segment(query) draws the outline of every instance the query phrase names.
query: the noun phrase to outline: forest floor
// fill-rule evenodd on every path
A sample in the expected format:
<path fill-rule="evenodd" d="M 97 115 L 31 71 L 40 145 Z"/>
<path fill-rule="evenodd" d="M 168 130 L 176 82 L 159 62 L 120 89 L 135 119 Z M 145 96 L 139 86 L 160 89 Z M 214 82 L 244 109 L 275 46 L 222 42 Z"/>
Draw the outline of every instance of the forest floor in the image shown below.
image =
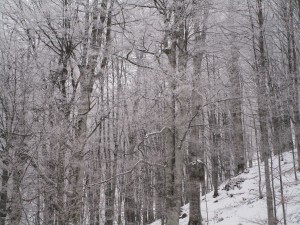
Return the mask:
<path fill-rule="evenodd" d="M 252 168 L 246 169 L 245 172 L 233 178 L 229 181 L 225 182 L 219 186 L 219 195 L 216 199 L 212 197 L 213 193 L 211 192 L 201 198 L 201 211 L 203 218 L 203 224 L 234 225 L 242 225 L 259 224 L 263 225 L 267 224 L 267 210 L 265 194 L 264 172 L 263 163 L 261 163 L 261 175 L 262 173 L 261 185 L 264 196 L 261 200 L 259 197 L 259 172 L 257 162 L 255 162 Z M 287 215 L 287 225 L 300 225 L 300 172 L 297 173 L 298 181 L 295 181 L 295 176 L 293 167 L 292 152 L 286 152 L 283 156 L 283 161 L 281 161 L 284 199 Z M 283 218 L 280 189 L 278 158 L 273 156 L 273 165 L 274 187 L 276 195 L 276 208 L 278 224 L 283 224 Z M 189 206 L 188 204 L 182 207 L 182 213 L 189 214 Z M 180 225 L 188 225 L 188 215 L 186 218 L 180 219 Z M 156 221 L 150 225 L 160 225 L 161 221 Z M 224 190 L 226 186 L 228 190 Z"/>

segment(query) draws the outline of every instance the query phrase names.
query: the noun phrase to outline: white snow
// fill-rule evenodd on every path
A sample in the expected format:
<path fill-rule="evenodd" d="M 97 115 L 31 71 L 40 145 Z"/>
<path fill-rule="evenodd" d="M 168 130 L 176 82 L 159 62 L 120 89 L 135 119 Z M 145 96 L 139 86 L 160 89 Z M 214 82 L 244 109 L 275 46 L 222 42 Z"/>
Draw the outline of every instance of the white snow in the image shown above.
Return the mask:
<path fill-rule="evenodd" d="M 223 190 L 227 182 L 220 185 L 219 191 L 219 195 L 216 199 L 212 197 L 213 193 L 211 192 L 201 198 L 201 210 L 204 221 L 203 224 L 234 225 L 267 224 L 267 211 L 265 195 L 265 188 L 263 163 L 261 163 L 262 183 L 262 191 L 265 197 L 259 200 L 259 191 L 258 187 L 259 181 L 259 176 L 257 163 L 255 163 L 252 168 L 248 169 L 246 173 L 241 174 L 233 179 L 237 179 L 242 178 L 246 180 L 238 185 L 240 186 L 228 191 Z M 281 162 L 282 168 L 282 174 L 284 190 L 284 198 L 287 215 L 287 225 L 300 225 L 300 173 L 297 171 L 298 181 L 295 181 L 292 159 L 292 152 L 286 152 Z M 276 198 L 276 203 L 277 219 L 279 220 L 279 224 L 283 224 L 283 216 L 281 203 L 280 190 L 278 159 L 277 157 L 273 157 L 273 165 L 274 183 Z M 188 225 L 188 217 L 180 220 L 180 225 Z M 188 204 L 182 207 L 183 211 L 188 214 L 189 212 L 189 206 Z M 150 225 L 159 225 L 162 223 L 158 220 Z"/>

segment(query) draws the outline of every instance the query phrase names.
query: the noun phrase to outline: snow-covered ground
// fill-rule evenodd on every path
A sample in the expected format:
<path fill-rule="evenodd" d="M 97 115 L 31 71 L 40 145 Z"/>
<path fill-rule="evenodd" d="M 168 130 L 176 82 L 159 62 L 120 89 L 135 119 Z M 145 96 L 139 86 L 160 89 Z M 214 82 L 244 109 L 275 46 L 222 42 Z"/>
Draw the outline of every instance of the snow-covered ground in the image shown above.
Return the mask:
<path fill-rule="evenodd" d="M 221 184 L 219 190 L 219 195 L 216 199 L 212 197 L 213 193 L 211 192 L 201 198 L 201 210 L 204 221 L 204 224 L 233 225 L 267 224 L 267 210 L 265 196 L 263 199 L 259 199 L 259 194 L 258 187 L 259 179 L 258 166 L 256 164 L 245 173 L 241 174 L 231 180 L 245 180 L 232 190 L 227 191 L 223 189 L 228 182 Z M 284 198 L 287 214 L 287 225 L 300 225 L 300 172 L 297 173 L 298 181 L 295 181 L 291 151 L 284 154 L 284 159 L 281 163 L 282 167 L 282 175 L 284 188 Z M 279 220 L 279 224 L 283 224 L 283 218 L 280 191 L 280 187 L 278 167 L 278 158 L 273 156 L 273 164 L 274 184 L 276 196 L 276 203 L 277 219 Z M 261 164 L 262 182 L 262 189 L 264 195 L 265 193 L 264 170 L 262 162 Z M 180 225 L 188 225 L 188 217 L 180 220 Z M 189 205 L 182 206 L 182 208 L 185 213 L 189 214 Z M 156 221 L 150 225 L 161 225 L 160 221 Z"/>

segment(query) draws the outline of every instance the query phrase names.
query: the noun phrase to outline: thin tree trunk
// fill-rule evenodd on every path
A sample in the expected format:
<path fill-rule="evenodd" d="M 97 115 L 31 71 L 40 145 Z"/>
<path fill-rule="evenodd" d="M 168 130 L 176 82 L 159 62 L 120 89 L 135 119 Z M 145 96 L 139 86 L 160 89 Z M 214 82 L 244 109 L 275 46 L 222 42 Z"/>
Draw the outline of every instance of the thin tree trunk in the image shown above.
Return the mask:
<path fill-rule="evenodd" d="M 220 137 L 218 131 L 218 127 L 215 109 L 211 109 L 209 116 L 209 122 L 211 139 L 212 149 L 211 158 L 212 172 L 212 176 L 213 192 L 214 190 L 213 196 L 214 198 L 218 196 L 219 196 L 218 189 L 218 185 L 219 175 L 218 177 L 219 163 L 218 153 L 219 147 L 219 141 Z"/>
<path fill-rule="evenodd" d="M 223 157 L 225 174 L 225 180 L 229 180 L 231 177 L 231 170 L 230 166 L 231 156 L 231 152 L 227 149 L 231 149 L 232 146 L 231 141 L 229 125 L 229 117 L 227 112 L 224 112 L 222 116 L 223 118 L 224 136 L 224 147 L 223 152 L 225 153 Z"/>
<path fill-rule="evenodd" d="M 287 225 L 286 211 L 286 207 L 285 205 L 286 203 L 284 195 L 284 191 L 283 186 L 284 188 L 282 177 L 281 160 L 281 154 L 279 154 L 278 157 L 279 174 L 280 188 L 281 203 L 283 215 L 284 225 Z"/>
<path fill-rule="evenodd" d="M 155 218 L 156 220 L 161 219 L 163 225 L 164 219 L 164 213 L 165 215 L 163 204 L 164 206 L 164 200 L 163 196 L 165 196 L 164 194 L 165 186 L 164 188 L 164 183 L 165 183 L 163 178 L 162 171 L 158 167 L 155 171 L 155 194 L 154 192 L 155 198 Z"/>
<path fill-rule="evenodd" d="M 0 225 L 5 225 L 6 218 L 7 214 L 7 209 L 8 191 L 8 179 L 9 181 L 8 165 L 9 165 L 7 160 L 3 158 L 2 162 L 3 166 L 1 178 L 0 204 Z"/>
<path fill-rule="evenodd" d="M 259 178 L 259 198 L 262 199 L 263 197 L 262 188 L 262 184 L 261 167 L 260 151 L 261 152 L 259 145 L 258 136 L 256 126 L 256 119 L 253 115 L 253 122 L 255 134 L 256 150 L 258 166 Z"/>

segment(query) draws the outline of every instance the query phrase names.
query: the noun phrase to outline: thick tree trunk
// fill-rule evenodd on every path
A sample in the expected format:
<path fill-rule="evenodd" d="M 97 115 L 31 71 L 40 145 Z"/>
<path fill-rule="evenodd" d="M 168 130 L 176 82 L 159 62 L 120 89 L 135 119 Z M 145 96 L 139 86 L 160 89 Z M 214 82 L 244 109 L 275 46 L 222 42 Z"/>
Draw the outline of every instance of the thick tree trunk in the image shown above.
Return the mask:
<path fill-rule="evenodd" d="M 189 186 L 190 212 L 189 225 L 202 225 L 202 221 L 200 207 L 200 186 L 201 182 L 205 182 L 205 177 L 204 164 L 201 160 L 197 160 L 189 162 L 188 168 L 189 172 Z"/>
<path fill-rule="evenodd" d="M 267 121 L 266 123 L 267 117 L 267 111 L 263 108 L 265 107 L 260 105 L 263 103 L 259 103 L 259 110 L 258 110 L 260 126 L 261 138 L 261 148 L 264 165 L 265 178 L 266 192 L 267 205 L 268 219 L 268 225 L 272 225 L 276 224 L 276 220 L 274 215 L 273 202 L 273 196 L 271 187 L 270 172 L 269 163 L 270 151 L 270 147 L 268 141 L 268 136 Z"/>
<path fill-rule="evenodd" d="M 105 225 L 113 225 L 114 221 L 114 210 L 115 192 L 115 182 L 113 181 L 114 182 L 109 182 L 106 184 L 105 193 Z M 107 168 L 106 168 L 106 170 L 111 170 Z"/>
<path fill-rule="evenodd" d="M 230 100 L 230 109 L 232 120 L 232 126 L 233 130 L 232 139 L 233 144 L 232 144 L 234 155 L 234 161 L 235 167 L 234 171 L 235 175 L 236 175 L 244 171 L 246 165 L 245 158 L 245 150 L 243 133 L 242 112 L 242 102 L 243 94 L 240 68 L 239 61 L 240 51 L 236 44 L 237 40 L 237 34 L 233 33 L 231 37 L 230 52 L 230 57 L 227 69 L 229 73 L 229 78 L 231 85 L 230 89 L 232 100 Z M 236 24 L 235 19 L 232 13 L 228 18 L 228 22 L 230 26 L 234 26 Z M 233 1 L 229 1 L 229 6 L 232 11 L 236 13 L 237 7 L 236 3 Z"/>
<path fill-rule="evenodd" d="M 272 225 L 277 224 L 276 219 L 274 215 L 273 200 L 272 196 L 273 196 L 271 187 L 270 174 L 269 161 L 270 153 L 270 149 L 268 137 L 268 128 L 267 124 L 268 118 L 268 102 L 267 97 L 268 95 L 266 82 L 267 74 L 267 62 L 265 54 L 265 49 L 264 26 L 264 19 L 262 1 L 264 0 L 257 0 L 258 10 L 257 14 L 259 26 L 259 49 L 260 53 L 259 58 L 259 67 L 257 83 L 258 91 L 258 111 L 260 127 L 261 139 L 261 150 L 263 158 L 264 164 L 266 191 L 267 207 L 268 221 L 268 225 Z"/>
<path fill-rule="evenodd" d="M 71 200 L 72 211 L 71 212 L 71 217 L 74 224 L 78 224 L 82 223 L 83 209 L 84 200 L 83 202 L 84 194 L 84 187 L 83 189 L 84 181 L 84 170 L 85 165 L 84 160 L 85 151 L 84 151 L 87 138 L 87 115 L 90 110 L 90 95 L 92 91 L 93 84 L 87 77 L 83 77 L 81 84 L 81 93 L 79 101 L 78 116 L 77 122 L 76 137 L 77 140 L 72 157 L 73 168 L 72 169 L 73 174 L 72 175 L 72 182 L 71 182 L 73 186 Z M 87 76 L 84 73 L 83 76 Z"/>
<path fill-rule="evenodd" d="M 200 143 L 199 137 L 200 135 L 198 126 L 191 127 L 189 146 L 189 154 L 188 175 L 189 175 L 188 184 L 189 189 L 188 190 L 189 194 L 190 212 L 189 225 L 202 225 L 202 221 L 200 207 L 200 184 L 205 182 L 205 174 L 203 161 L 204 159 L 204 151 L 203 147 Z"/>
<path fill-rule="evenodd" d="M 135 225 L 136 223 L 136 213 L 135 215 L 136 209 L 136 203 L 134 197 L 134 191 L 133 193 L 134 187 L 134 182 L 132 176 L 127 176 L 127 179 L 125 180 L 126 186 L 124 201 L 125 215 L 125 225 Z"/>
<path fill-rule="evenodd" d="M 135 190 L 137 181 L 136 176 L 138 175 L 134 172 L 127 175 L 125 181 L 125 187 L 124 208 L 125 212 L 124 213 L 125 225 L 134 225 L 138 223 L 138 218 L 137 212 L 138 208 L 137 206 L 138 204 L 135 198 Z M 130 117 L 127 108 L 125 110 L 126 117 L 129 122 L 128 129 L 127 127 L 128 133 L 128 151 L 125 153 L 131 158 L 128 160 L 129 164 L 129 165 L 133 162 L 132 158 L 135 153 L 135 149 L 137 146 L 137 129 L 138 131 L 137 122 L 137 115 L 139 107 L 140 102 L 141 101 L 137 100 L 134 102 L 133 109 L 133 113 Z M 137 71 L 137 76 L 139 76 L 142 71 L 139 67 Z M 141 55 L 138 55 L 138 60 L 141 60 Z"/>
<path fill-rule="evenodd" d="M 189 152 L 189 164 L 188 168 L 189 180 L 189 192 L 190 212 L 189 225 L 202 225 L 202 221 L 200 207 L 200 189 L 201 183 L 205 183 L 205 174 L 203 160 L 204 162 L 204 145 L 202 145 L 204 137 L 200 131 L 199 126 L 197 122 L 203 123 L 203 109 L 201 108 L 202 102 L 202 96 L 198 95 L 199 91 L 197 88 L 200 86 L 201 68 L 204 52 L 203 50 L 205 45 L 208 14 L 208 5 L 206 1 L 205 4 L 195 1 L 193 6 L 194 8 L 194 19 L 195 45 L 197 49 L 193 58 L 194 73 L 193 76 L 193 89 L 191 99 L 191 116 L 193 117 L 198 114 L 198 115 L 192 122 L 190 133 L 190 139 L 188 148 Z M 203 18 L 203 26 L 200 30 L 200 21 L 202 12 L 204 13 Z M 203 124 L 201 129 L 203 129 Z"/>
<path fill-rule="evenodd" d="M 125 183 L 125 189 L 124 204 L 124 208 L 125 212 L 124 213 L 125 225 L 135 225 L 136 223 L 136 211 L 135 192 L 134 193 L 135 183 L 134 174 L 131 173 L 126 176 Z M 136 144 L 136 139 L 135 132 L 131 131 L 131 130 L 135 128 L 129 128 L 129 144 L 128 149 L 129 149 L 127 154 L 128 154 L 131 158 L 134 153 L 134 151 Z"/>
<path fill-rule="evenodd" d="M 12 192 L 11 207 L 10 220 L 10 224 L 13 225 L 20 225 L 21 223 L 23 212 L 23 200 L 21 190 L 22 182 L 25 169 L 25 166 L 27 157 L 24 157 L 22 151 L 24 151 L 24 149 L 18 149 L 16 150 L 15 159 L 16 159 L 14 163 L 15 165 L 15 169 L 13 170 L 12 179 L 12 186 L 13 184 Z M 17 143 L 21 146 L 25 144 L 24 143 Z"/>
<path fill-rule="evenodd" d="M 298 59 L 297 53 L 297 49 L 296 45 L 294 27 L 294 13 L 293 2 L 289 0 L 289 15 L 290 25 L 288 26 L 290 30 L 291 31 L 287 34 L 291 42 L 290 46 L 291 48 L 289 51 L 289 61 L 292 61 L 292 71 L 290 71 L 292 76 L 294 76 L 293 83 L 293 111 L 295 130 L 295 134 L 296 144 L 298 156 L 298 170 L 300 173 L 300 94 L 299 71 L 297 59 Z M 298 14 L 300 20 L 300 1 L 298 0 L 297 0 L 298 10 Z M 295 179 L 298 180 L 297 176 L 295 171 Z M 294 155 L 294 149 L 293 151 L 293 157 Z M 292 148 L 293 150 L 293 146 L 291 146 Z"/>
<path fill-rule="evenodd" d="M 114 208 L 115 204 L 115 198 L 116 180 L 115 175 L 116 173 L 118 145 L 118 135 L 116 131 L 116 123 L 118 119 L 115 116 L 115 112 L 112 113 L 114 120 L 112 124 L 110 120 L 107 123 L 106 138 L 105 155 L 106 165 L 105 169 L 106 179 L 114 178 L 106 183 L 105 186 L 105 225 L 113 225 L 115 212 Z M 107 109 L 114 106 L 114 81 L 115 77 L 113 75 L 113 91 L 112 89 L 113 94 L 110 98 L 109 93 L 109 80 L 107 77 L 106 85 L 107 85 L 106 89 L 107 97 Z M 114 146 L 111 146 L 113 142 Z M 111 150 L 114 149 L 114 151 Z M 111 101 L 111 106 L 110 104 Z"/>
<path fill-rule="evenodd" d="M 104 125 L 105 121 L 103 121 L 99 126 L 99 130 L 98 134 L 99 140 L 98 145 L 95 150 L 92 154 L 94 155 L 90 156 L 95 158 L 95 162 L 91 163 L 89 170 L 89 172 L 87 175 L 87 192 L 89 215 L 89 225 L 100 225 L 100 217 L 101 191 L 99 185 L 90 187 L 89 184 L 95 181 L 96 180 L 100 180 L 102 176 L 101 177 L 102 162 L 103 154 L 102 150 L 105 142 L 104 141 Z M 101 112 L 103 113 L 104 109 L 104 105 L 103 100 L 104 102 L 103 89 L 103 84 L 101 84 L 100 91 L 100 96 L 101 96 L 100 100 Z"/>
<path fill-rule="evenodd" d="M 178 80 L 184 80 L 187 56 L 186 54 L 185 37 L 186 33 L 184 22 L 186 14 L 183 0 L 177 0 L 173 2 L 174 24 L 165 24 L 172 29 L 166 34 L 165 41 L 166 45 L 164 50 L 168 57 L 170 71 L 169 72 L 167 83 L 167 99 L 168 101 L 166 105 L 166 126 L 167 128 L 165 133 L 166 139 L 166 145 L 165 143 L 167 164 L 166 169 L 166 225 L 178 225 L 180 212 L 182 191 L 183 169 L 184 154 L 183 150 L 187 129 L 187 96 L 181 93 L 176 93 L 176 88 L 178 88 Z"/>
<path fill-rule="evenodd" d="M 174 169 L 175 165 L 174 165 L 176 160 L 175 157 L 175 130 L 173 125 L 173 129 L 168 129 L 166 133 L 166 151 L 167 163 L 165 171 L 166 177 L 166 225 L 178 225 L 179 215 L 179 211 L 180 205 L 178 209 L 176 202 L 177 203 L 178 202 L 181 196 L 176 197 L 175 188 L 175 173 Z"/>
<path fill-rule="evenodd" d="M 234 152 L 235 160 L 235 174 L 238 174 L 244 171 L 245 167 L 245 151 L 243 134 L 242 115 L 242 91 L 239 67 L 238 63 L 239 59 L 238 58 L 239 53 L 238 48 L 232 47 L 231 54 L 231 65 L 229 66 L 230 80 L 232 87 L 231 86 L 232 94 L 234 99 L 231 100 L 231 105 L 230 110 L 232 118 L 233 133 L 232 135 Z"/>
<path fill-rule="evenodd" d="M 73 173 L 72 178 L 73 192 L 71 197 L 72 213 L 71 217 L 74 224 L 78 224 L 82 223 L 82 219 L 84 206 L 84 180 L 85 164 L 84 162 L 85 148 L 88 136 L 87 131 L 88 131 L 87 122 L 90 109 L 90 99 L 93 88 L 99 55 L 102 45 L 103 39 L 102 35 L 105 27 L 104 23 L 107 16 L 107 6 L 108 0 L 101 1 L 100 9 L 98 0 L 93 1 L 92 22 L 92 28 L 90 45 L 91 51 L 89 59 L 87 59 L 87 50 L 88 36 L 86 39 L 81 64 L 79 67 L 80 71 L 80 86 L 81 90 L 79 99 L 76 134 L 76 143 L 72 157 L 72 169 Z M 101 70 L 103 70 L 106 65 L 106 61 L 101 64 Z M 85 26 L 89 26 L 89 22 L 87 19 Z M 109 36 L 109 28 L 106 29 Z M 102 71 L 98 72 L 103 75 Z M 86 16 L 88 20 L 88 12 Z"/>
<path fill-rule="evenodd" d="M 168 89 L 169 93 L 167 106 L 166 111 L 167 128 L 165 134 L 166 140 L 165 144 L 166 158 L 166 166 L 165 170 L 166 182 L 166 225 L 178 225 L 179 223 L 180 208 L 181 198 L 181 180 L 179 181 L 180 177 L 180 170 L 182 170 L 181 164 L 180 164 L 178 156 L 178 150 L 180 150 L 176 148 L 176 126 L 175 128 L 176 113 L 175 109 L 176 109 L 175 91 L 176 85 L 174 80 L 171 80 Z M 175 73 L 176 63 L 176 47 L 174 42 L 173 44 L 173 50 L 169 58 Z"/>

